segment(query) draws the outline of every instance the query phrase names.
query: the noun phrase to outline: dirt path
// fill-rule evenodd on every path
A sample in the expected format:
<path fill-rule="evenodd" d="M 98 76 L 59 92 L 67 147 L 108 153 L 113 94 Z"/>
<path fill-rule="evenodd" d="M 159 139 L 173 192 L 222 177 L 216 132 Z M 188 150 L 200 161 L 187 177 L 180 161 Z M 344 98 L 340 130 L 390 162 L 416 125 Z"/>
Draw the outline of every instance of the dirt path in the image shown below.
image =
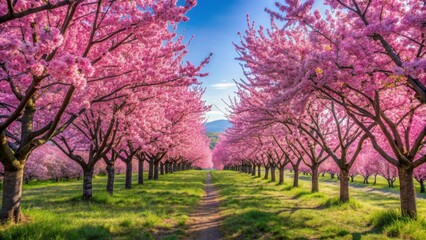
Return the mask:
<path fill-rule="evenodd" d="M 190 215 L 187 223 L 188 229 L 188 240 L 219 240 L 223 239 L 223 235 L 220 228 L 222 219 L 219 209 L 219 205 L 218 194 L 211 182 L 211 173 L 209 172 L 206 180 L 205 195 L 202 200 L 201 205 Z"/>

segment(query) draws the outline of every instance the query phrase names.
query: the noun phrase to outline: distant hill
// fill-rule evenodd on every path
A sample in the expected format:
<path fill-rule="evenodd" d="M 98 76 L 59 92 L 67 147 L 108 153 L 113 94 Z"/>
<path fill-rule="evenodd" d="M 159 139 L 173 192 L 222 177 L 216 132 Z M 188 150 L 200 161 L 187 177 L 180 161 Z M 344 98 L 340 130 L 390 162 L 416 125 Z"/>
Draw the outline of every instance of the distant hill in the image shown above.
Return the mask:
<path fill-rule="evenodd" d="M 206 131 L 207 133 L 218 132 L 223 132 L 232 125 L 231 124 L 228 120 L 217 120 L 215 121 L 209 122 L 205 124 Z"/>

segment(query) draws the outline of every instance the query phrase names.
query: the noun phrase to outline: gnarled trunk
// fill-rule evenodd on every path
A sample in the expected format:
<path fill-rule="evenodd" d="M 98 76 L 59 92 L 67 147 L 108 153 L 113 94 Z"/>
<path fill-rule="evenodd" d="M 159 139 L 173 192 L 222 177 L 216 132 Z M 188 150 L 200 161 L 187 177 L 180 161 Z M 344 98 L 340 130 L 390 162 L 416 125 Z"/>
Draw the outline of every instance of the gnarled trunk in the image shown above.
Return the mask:
<path fill-rule="evenodd" d="M 159 174 L 159 162 L 155 162 L 154 167 L 154 180 L 158 180 Z"/>
<path fill-rule="evenodd" d="M 115 169 L 114 164 L 107 164 L 106 168 L 107 172 L 107 184 L 106 189 L 108 194 L 109 193 L 111 196 L 113 193 L 114 183 L 115 173 Z"/>
<path fill-rule="evenodd" d="M 261 175 L 261 165 L 257 165 L 257 177 L 259 177 L 260 179 Z"/>
<path fill-rule="evenodd" d="M 401 166 L 403 167 L 398 167 L 399 180 L 400 184 L 400 196 L 401 212 L 403 216 L 407 216 L 411 218 L 416 218 L 417 213 L 416 202 L 416 195 L 414 185 L 413 170 L 412 168 Z"/>
<path fill-rule="evenodd" d="M 298 168 L 294 168 L 293 170 L 294 170 L 293 185 L 293 187 L 299 187 L 299 172 Z"/>
<path fill-rule="evenodd" d="M 317 164 L 313 164 L 311 168 L 312 174 L 312 186 L 311 191 L 312 193 L 317 192 L 319 192 L 319 174 L 318 170 L 319 166 Z"/>
<path fill-rule="evenodd" d="M 131 189 L 132 187 L 132 173 L 133 171 L 132 166 L 132 162 L 131 160 L 128 162 L 126 162 L 126 168 L 125 185 L 125 189 Z"/>
<path fill-rule="evenodd" d="M 173 164 L 173 172 L 174 172 L 178 171 L 177 164 L 175 161 Z"/>
<path fill-rule="evenodd" d="M 284 167 L 280 168 L 279 169 L 279 180 L 278 184 L 283 184 L 284 182 Z"/>
<path fill-rule="evenodd" d="M 169 172 L 169 164 L 167 163 L 163 164 L 166 166 L 164 166 L 165 170 L 165 174 L 168 174 Z"/>
<path fill-rule="evenodd" d="M 85 200 L 90 200 L 92 196 L 92 183 L 94 168 L 93 170 L 93 167 L 89 169 L 84 169 L 83 174 L 83 194 L 82 199 Z"/>
<path fill-rule="evenodd" d="M 264 179 L 268 179 L 269 177 L 269 173 L 270 167 L 265 167 L 265 172 Z"/>
<path fill-rule="evenodd" d="M 144 165 L 143 167 L 144 163 L 144 160 L 140 160 L 139 158 L 138 163 L 138 184 L 143 184 L 144 182 L 144 175 L 143 177 Z"/>
<path fill-rule="evenodd" d="M 340 202 L 348 202 L 349 200 L 349 171 L 346 169 L 340 169 Z"/>
<path fill-rule="evenodd" d="M 275 166 L 272 166 L 271 169 L 271 182 L 275 182 L 276 181 L 275 168 L 276 170 Z"/>
<path fill-rule="evenodd" d="M 149 166 L 148 179 L 151 180 L 154 178 L 154 160 L 149 160 Z"/>
<path fill-rule="evenodd" d="M 160 175 L 164 175 L 164 164 L 162 163 L 160 163 Z"/>
<path fill-rule="evenodd" d="M 24 172 L 22 164 L 22 168 L 10 170 L 4 170 L 3 190 L 2 199 L 2 207 L 0 215 L 0 219 L 2 222 L 11 221 L 18 223 L 21 217 L 20 209 L 20 205 L 22 193 L 23 174 Z"/>

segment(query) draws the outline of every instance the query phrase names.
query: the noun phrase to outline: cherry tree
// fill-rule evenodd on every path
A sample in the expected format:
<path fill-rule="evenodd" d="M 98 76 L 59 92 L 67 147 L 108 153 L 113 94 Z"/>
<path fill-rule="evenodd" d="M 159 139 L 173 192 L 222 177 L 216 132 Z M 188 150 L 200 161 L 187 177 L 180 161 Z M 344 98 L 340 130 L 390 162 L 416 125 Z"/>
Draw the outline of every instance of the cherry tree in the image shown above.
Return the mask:
<path fill-rule="evenodd" d="M 416 208 L 412 171 L 426 162 L 423 145 L 426 134 L 424 107 L 425 99 L 425 79 L 424 16 L 422 3 L 410 0 L 408 5 L 399 2 L 365 1 L 326 1 L 328 10 L 323 14 L 318 10 L 312 11 L 313 1 L 288 1 L 284 3 L 276 2 L 278 10 L 266 10 L 273 18 L 270 30 L 255 29 L 254 24 L 250 24 L 242 43 L 237 48 L 241 60 L 245 62 L 246 72 L 250 84 L 271 95 L 266 106 L 289 105 L 294 111 L 287 112 L 302 112 L 311 98 L 320 93 L 342 107 L 346 113 L 358 126 L 372 143 L 375 150 L 387 161 L 398 169 L 401 188 L 401 214 L 415 218 Z M 378 125 L 372 129 L 370 124 Z"/>
<path fill-rule="evenodd" d="M 89 104 L 104 100 L 108 95 L 96 99 L 98 90 L 116 92 L 136 79 L 148 61 L 141 61 L 137 56 L 150 56 L 136 46 L 143 46 L 151 36 L 162 38 L 157 32 L 167 32 L 168 26 L 188 19 L 183 15 L 195 5 L 195 1 L 187 1 L 184 6 L 178 6 L 176 0 L 164 1 L 133 1 L 127 2 L 99 0 L 93 3 L 88 1 L 71 1 L 39 2 L 31 3 L 27 1 L 5 1 L 0 4 L 1 33 L 0 110 L 0 136 L 2 144 L 0 151 L 0 158 L 5 170 L 1 219 L 19 221 L 20 217 L 20 205 L 23 170 L 28 157 L 34 149 L 44 144 L 67 128 L 76 118 L 86 110 Z M 133 61 L 124 61 L 123 56 L 135 51 Z M 120 83 L 121 87 L 111 89 L 109 82 Z"/>

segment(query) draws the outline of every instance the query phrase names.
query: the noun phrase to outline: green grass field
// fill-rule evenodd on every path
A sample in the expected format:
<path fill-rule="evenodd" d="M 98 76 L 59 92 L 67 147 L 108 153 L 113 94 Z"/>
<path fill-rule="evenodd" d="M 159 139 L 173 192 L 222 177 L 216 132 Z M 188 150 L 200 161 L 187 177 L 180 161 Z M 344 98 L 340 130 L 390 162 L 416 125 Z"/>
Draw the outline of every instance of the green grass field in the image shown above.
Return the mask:
<path fill-rule="evenodd" d="M 124 175 L 117 175 L 114 196 L 108 196 L 105 191 L 106 177 L 95 177 L 94 182 L 93 200 L 89 203 L 81 201 L 82 181 L 75 181 L 55 183 L 51 182 L 33 182 L 28 185 L 24 185 L 22 206 L 24 214 L 30 218 L 25 223 L 0 227 L 0 239 L 8 240 L 29 239 L 34 240 L 67 239 L 153 239 L 161 235 L 167 239 L 181 239 L 184 233 L 183 227 L 190 211 L 192 210 L 192 206 L 197 205 L 204 193 L 204 182 L 207 172 L 203 171 L 184 171 L 163 176 L 157 181 L 148 181 L 143 185 L 134 184 L 134 188 L 130 190 L 124 189 Z"/>
<path fill-rule="evenodd" d="M 349 203 L 343 204 L 338 203 L 338 185 L 328 176 L 322 177 L 320 181 L 320 193 L 310 193 L 310 176 L 300 176 L 300 188 L 291 188 L 292 178 L 290 173 L 286 173 L 285 185 L 281 185 L 240 173 L 228 171 L 215 171 L 213 175 L 213 181 L 219 190 L 222 202 L 221 206 L 225 218 L 223 228 L 228 239 L 380 239 L 387 239 L 391 238 L 404 239 L 426 239 L 426 199 L 418 197 L 419 220 L 413 221 L 400 217 L 398 212 L 399 202 L 397 195 L 397 190 L 383 188 L 385 184 L 384 179 L 380 179 L 374 188 L 371 184 L 367 187 L 361 186 L 360 179 L 350 185 L 356 186 L 350 189 L 352 199 Z"/>
<path fill-rule="evenodd" d="M 320 193 L 310 193 L 310 176 L 300 176 L 300 188 L 291 188 L 292 175 L 286 171 L 285 185 L 280 185 L 245 174 L 231 171 L 213 171 L 213 183 L 220 192 L 221 208 L 224 217 L 222 228 L 227 239 L 418 239 L 426 239 L 426 194 L 418 194 L 418 205 L 419 219 L 415 221 L 403 218 L 399 214 L 398 188 L 388 190 L 385 180 L 379 177 L 376 186 L 362 184 L 362 178 L 356 178 L 350 191 L 352 199 L 349 203 L 342 204 L 338 203 L 338 183 L 328 175 L 320 178 Z M 114 196 L 107 195 L 105 191 L 106 177 L 96 177 L 94 181 L 94 197 L 90 203 L 81 201 L 81 181 L 56 182 L 32 182 L 24 186 L 23 200 L 22 204 L 23 212 L 27 218 L 24 223 L 16 225 L 4 225 L 0 227 L 0 239 L 12 240 L 27 239 L 45 240 L 58 239 L 185 239 L 186 222 L 189 214 L 199 202 L 204 193 L 204 182 L 208 171 L 186 171 L 162 176 L 159 181 L 148 181 L 143 185 L 136 185 L 130 190 L 124 190 L 124 175 L 117 175 Z"/>

